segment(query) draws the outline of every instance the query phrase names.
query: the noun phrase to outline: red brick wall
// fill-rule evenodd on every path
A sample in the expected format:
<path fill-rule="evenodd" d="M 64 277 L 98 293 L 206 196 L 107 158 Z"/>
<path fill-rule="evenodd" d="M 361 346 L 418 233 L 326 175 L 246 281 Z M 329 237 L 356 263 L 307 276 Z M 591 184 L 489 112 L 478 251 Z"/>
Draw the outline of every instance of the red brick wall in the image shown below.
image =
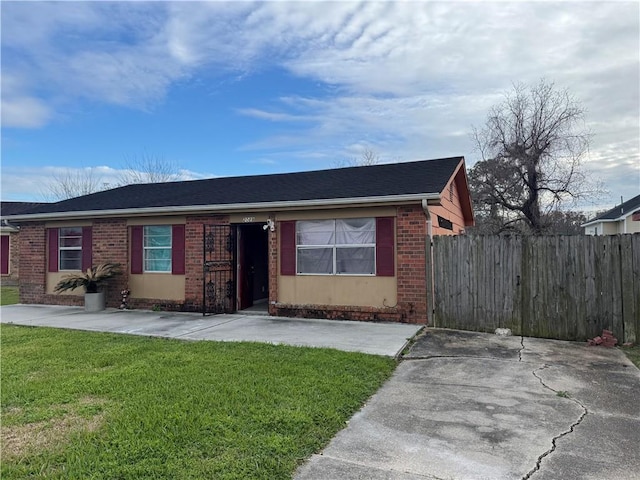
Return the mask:
<path fill-rule="evenodd" d="M 24 303 L 38 303 L 72 305 L 83 305 L 83 297 L 64 295 L 45 294 L 46 274 L 46 230 L 43 222 L 23 225 L 20 235 L 20 252 L 16 257 L 20 259 L 20 270 L 25 273 L 20 282 L 20 300 Z M 129 299 L 129 306 L 136 308 L 151 308 L 156 305 L 168 310 L 191 310 L 200 311 L 202 299 L 202 228 L 203 224 L 229 223 L 229 216 L 191 216 L 186 219 L 185 255 L 186 259 L 185 294 L 185 303 L 168 301 L 161 299 Z M 92 265 L 107 262 L 122 264 L 122 274 L 112 278 L 106 283 L 106 306 L 117 308 L 121 303 L 121 291 L 128 286 L 129 264 L 129 230 L 125 219 L 96 219 L 92 226 Z"/>
<path fill-rule="evenodd" d="M 426 218 L 420 205 L 399 207 L 396 220 L 396 231 L 397 241 L 396 258 L 398 307 L 406 316 L 406 321 L 412 323 L 426 323 L 427 319 L 426 290 L 426 271 L 425 252 Z"/>
<path fill-rule="evenodd" d="M 185 310 L 199 311 L 202 307 L 203 271 L 203 225 L 222 224 L 230 224 L 229 216 L 225 215 L 218 216 L 189 216 L 186 218 L 185 235 L 185 253 L 186 257 L 185 270 L 186 274 L 185 281 Z"/>
<path fill-rule="evenodd" d="M 92 229 L 92 239 L 93 243 L 92 252 L 92 265 L 97 265 L 101 263 L 118 263 L 121 265 L 122 273 L 108 280 L 103 287 L 105 294 L 105 298 L 107 307 L 119 307 L 121 303 L 121 291 L 128 285 L 129 259 L 129 240 L 127 223 L 125 219 L 98 219 L 93 222 Z"/>
<path fill-rule="evenodd" d="M 46 236 L 44 223 L 33 223 L 21 226 L 19 238 L 19 270 L 21 274 L 19 287 L 20 303 L 44 303 L 46 272 Z"/>
<path fill-rule="evenodd" d="M 10 244 L 9 273 L 9 277 L 16 285 L 19 278 L 19 232 L 9 233 L 10 241 L 9 239 Z"/>

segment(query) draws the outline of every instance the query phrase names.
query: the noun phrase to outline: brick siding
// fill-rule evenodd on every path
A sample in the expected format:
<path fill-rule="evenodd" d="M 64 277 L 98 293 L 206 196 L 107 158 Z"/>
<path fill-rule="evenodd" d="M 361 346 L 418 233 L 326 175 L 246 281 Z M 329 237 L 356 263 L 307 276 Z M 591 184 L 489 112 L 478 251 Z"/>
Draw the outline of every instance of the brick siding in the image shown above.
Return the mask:
<path fill-rule="evenodd" d="M 320 305 L 297 305 L 271 304 L 272 299 L 278 299 L 278 228 L 273 232 L 269 232 L 269 311 L 272 315 L 377 321 L 394 321 L 412 323 L 426 323 L 427 318 L 425 264 L 425 238 L 426 230 L 424 214 L 420 206 L 398 206 L 396 222 L 396 253 L 397 305 L 385 308 Z M 83 305 L 83 298 L 79 296 L 45 294 L 46 270 L 46 231 L 44 223 L 23 224 L 19 237 L 20 301 L 24 303 L 37 303 L 75 305 Z M 130 308 L 152 308 L 157 305 L 164 310 L 200 311 L 202 299 L 203 224 L 229 224 L 229 216 L 187 216 L 185 228 L 185 301 L 181 302 L 153 299 L 129 298 Z M 121 299 L 120 291 L 128 285 L 129 257 L 129 233 L 125 219 L 95 219 L 92 226 L 93 246 L 92 250 L 93 264 L 108 262 L 120 263 L 123 267 L 123 274 L 110 279 L 108 283 L 106 303 L 108 307 L 119 307 Z"/>
<path fill-rule="evenodd" d="M 44 223 L 32 223 L 21 227 L 19 238 L 19 271 L 21 272 L 19 293 L 21 303 L 44 303 L 42 300 L 45 290 L 46 260 L 46 243 Z"/>

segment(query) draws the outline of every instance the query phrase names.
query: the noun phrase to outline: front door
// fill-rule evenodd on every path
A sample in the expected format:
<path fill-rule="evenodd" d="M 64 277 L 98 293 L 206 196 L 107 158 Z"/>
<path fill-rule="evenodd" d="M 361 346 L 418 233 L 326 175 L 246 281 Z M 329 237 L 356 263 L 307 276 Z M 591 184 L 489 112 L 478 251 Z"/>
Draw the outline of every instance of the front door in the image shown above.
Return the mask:
<path fill-rule="evenodd" d="M 243 224 L 237 226 L 237 258 L 238 298 L 237 302 L 239 310 L 247 309 L 258 303 L 264 303 L 267 307 L 268 295 L 268 232 L 263 228 L 264 224 Z"/>
<path fill-rule="evenodd" d="M 235 228 L 227 224 L 217 224 L 215 225 L 203 225 L 203 303 L 202 310 L 204 315 L 226 313 L 231 313 L 235 311 L 235 298 L 236 284 L 235 280 L 236 262 L 236 241 Z"/>

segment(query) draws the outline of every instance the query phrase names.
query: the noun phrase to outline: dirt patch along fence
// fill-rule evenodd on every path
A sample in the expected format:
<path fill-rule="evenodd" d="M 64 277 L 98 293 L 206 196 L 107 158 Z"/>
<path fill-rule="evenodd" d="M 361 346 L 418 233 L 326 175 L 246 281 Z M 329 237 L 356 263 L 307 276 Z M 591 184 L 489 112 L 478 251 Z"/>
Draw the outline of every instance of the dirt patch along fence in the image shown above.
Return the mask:
<path fill-rule="evenodd" d="M 604 328 L 611 329 L 620 342 L 640 342 L 640 234 L 630 235 L 605 236 L 438 236 L 433 238 L 432 264 L 433 274 L 432 300 L 433 313 L 430 323 L 438 327 L 490 332 L 500 327 L 509 328 L 517 335 L 582 341 L 600 334 Z"/>

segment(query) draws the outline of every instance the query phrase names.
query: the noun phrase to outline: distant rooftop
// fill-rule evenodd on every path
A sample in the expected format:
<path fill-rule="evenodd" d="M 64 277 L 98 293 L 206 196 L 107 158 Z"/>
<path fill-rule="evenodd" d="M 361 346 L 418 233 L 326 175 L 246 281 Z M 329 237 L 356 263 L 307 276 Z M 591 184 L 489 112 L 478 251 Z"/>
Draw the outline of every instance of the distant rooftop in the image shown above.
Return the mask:
<path fill-rule="evenodd" d="M 601 221 L 614 221 L 620 219 L 628 214 L 633 213 L 640 208 L 640 195 L 637 195 L 629 200 L 603 213 L 583 224 L 583 226 L 596 222 Z"/>

